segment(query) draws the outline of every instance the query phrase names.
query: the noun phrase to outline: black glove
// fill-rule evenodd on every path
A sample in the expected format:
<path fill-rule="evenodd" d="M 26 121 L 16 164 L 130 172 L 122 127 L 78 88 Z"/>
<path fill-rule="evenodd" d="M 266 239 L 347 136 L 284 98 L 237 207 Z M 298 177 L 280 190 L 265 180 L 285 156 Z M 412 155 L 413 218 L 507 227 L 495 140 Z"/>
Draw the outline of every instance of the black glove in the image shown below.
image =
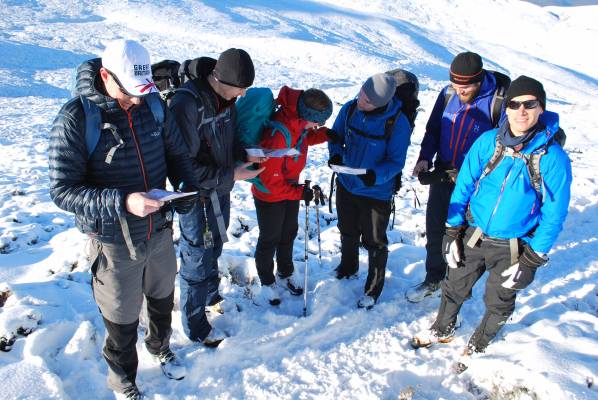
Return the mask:
<path fill-rule="evenodd" d="M 334 155 L 329 159 L 328 164 L 329 168 L 332 165 L 343 165 L 342 158 L 343 157 L 339 154 L 335 154 L 337 155 Z"/>
<path fill-rule="evenodd" d="M 464 266 L 464 252 L 463 239 L 466 228 L 465 226 L 456 226 L 454 227 L 446 227 L 445 233 L 443 237 L 442 246 L 444 258 L 450 268 L 458 268 Z"/>
<path fill-rule="evenodd" d="M 503 287 L 516 290 L 521 290 L 527 287 L 534 279 L 537 268 L 543 265 L 548 261 L 546 258 L 539 256 L 536 252 L 532 250 L 530 246 L 526 244 L 523 249 L 523 251 L 519 258 L 518 262 L 512 265 L 504 271 L 501 275 L 506 278 L 502 285 Z"/>
<path fill-rule="evenodd" d="M 304 200 L 307 205 L 308 203 L 312 201 L 314 197 L 314 193 L 312 188 L 309 187 L 309 185 L 303 185 L 303 189 L 302 196 L 301 200 Z"/>
<path fill-rule="evenodd" d="M 341 143 L 341 138 L 334 130 L 330 129 L 329 128 L 326 132 L 326 136 L 328 137 L 328 141 L 334 144 L 338 144 Z"/>
<path fill-rule="evenodd" d="M 191 185 L 186 185 L 185 183 L 181 183 L 179 191 L 184 193 L 193 192 L 197 192 L 195 194 L 170 201 L 170 205 L 175 212 L 179 214 L 184 214 L 189 213 L 198 201 L 200 197 L 198 189 Z"/>
<path fill-rule="evenodd" d="M 368 168 L 366 174 L 358 175 L 356 176 L 361 179 L 366 186 L 370 187 L 375 185 L 376 179 L 376 175 L 374 171 Z"/>

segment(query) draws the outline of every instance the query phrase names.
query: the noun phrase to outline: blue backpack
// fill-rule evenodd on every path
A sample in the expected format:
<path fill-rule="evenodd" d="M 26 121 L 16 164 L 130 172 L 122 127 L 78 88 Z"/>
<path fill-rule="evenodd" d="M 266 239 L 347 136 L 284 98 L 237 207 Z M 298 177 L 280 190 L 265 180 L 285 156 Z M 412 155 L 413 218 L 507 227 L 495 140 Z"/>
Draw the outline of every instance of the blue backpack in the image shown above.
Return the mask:
<path fill-rule="evenodd" d="M 239 98 L 235 104 L 236 112 L 236 124 L 235 128 L 236 136 L 243 148 L 254 148 L 259 147 L 263 132 L 267 128 L 272 128 L 271 135 L 273 136 L 277 133 L 281 133 L 285 139 L 287 148 L 292 148 L 291 135 L 287 127 L 283 124 L 277 121 L 271 119 L 278 108 L 271 89 L 267 88 L 249 88 L 244 96 Z M 271 193 L 264 186 L 259 177 L 246 180 L 255 185 L 261 191 L 265 193 Z M 300 138 L 297 146 L 302 142 Z"/>

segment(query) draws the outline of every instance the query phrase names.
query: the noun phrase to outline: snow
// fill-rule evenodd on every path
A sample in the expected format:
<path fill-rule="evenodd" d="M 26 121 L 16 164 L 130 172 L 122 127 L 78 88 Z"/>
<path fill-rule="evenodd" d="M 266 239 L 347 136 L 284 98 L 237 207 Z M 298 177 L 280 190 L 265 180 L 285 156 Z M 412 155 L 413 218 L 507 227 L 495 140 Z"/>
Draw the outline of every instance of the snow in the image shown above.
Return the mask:
<path fill-rule="evenodd" d="M 225 315 L 211 316 L 212 323 L 231 335 L 216 351 L 191 342 L 183 334 L 178 303 L 174 311 L 172 346 L 189 370 L 185 380 L 167 381 L 138 340 L 140 388 L 152 399 L 256 398 L 463 399 L 598 399 L 595 383 L 598 372 L 598 187 L 595 174 L 598 80 L 598 58 L 590 48 L 598 39 L 598 5 L 563 7 L 578 2 L 556 1 L 545 7 L 513 0 L 431 0 L 426 2 L 366 0 L 194 1 L 7 1 L 0 10 L 0 336 L 15 340 L 10 352 L 0 352 L 0 399 L 60 398 L 113 398 L 105 385 L 106 365 L 100 354 L 105 330 L 91 294 L 89 266 L 85 256 L 86 237 L 75 230 L 73 216 L 53 206 L 48 193 L 47 138 L 53 118 L 68 96 L 72 69 L 83 60 L 99 55 L 108 40 L 125 37 L 142 41 L 155 61 L 166 58 L 181 60 L 203 55 L 215 57 L 228 46 L 246 48 L 256 63 L 256 86 L 322 87 L 335 102 L 334 118 L 341 104 L 353 97 L 368 75 L 398 67 L 411 69 L 420 78 L 422 104 L 404 172 L 404 187 L 396 198 L 397 213 L 393 229 L 389 231 L 390 251 L 385 287 L 378 305 L 369 312 L 355 308 L 367 271 L 367 254 L 361 251 L 359 279 L 339 282 L 332 276 L 341 254 L 335 213 L 320 207 L 322 262 L 319 266 L 315 211 L 309 210 L 309 316 L 302 318 L 303 300 L 284 292 L 280 307 L 256 306 L 246 295 L 259 284 L 252 256 L 258 235 L 254 205 L 248 184 L 235 185 L 229 239 L 220 262 Z M 558 112 L 568 137 L 566 149 L 573 162 L 574 181 L 569 215 L 547 266 L 540 269 L 533 284 L 518 296 L 516 312 L 486 354 L 467 359 L 468 370 L 457 376 L 451 369 L 483 313 L 484 278 L 475 288 L 473 299 L 463 305 L 461 326 L 453 343 L 428 349 L 411 350 L 408 339 L 432 323 L 439 302 L 437 297 L 415 305 L 405 301 L 404 290 L 424 279 L 426 190 L 409 176 L 417 158 L 426 122 L 439 90 L 446 84 L 447 68 L 455 53 L 465 50 L 479 51 L 487 67 L 517 76 L 524 73 L 544 82 L 550 110 Z M 326 146 L 313 147 L 303 177 L 329 190 Z M 303 277 L 305 210 L 302 206 L 294 255 L 296 271 Z M 415 195 L 422 204 L 415 207 Z"/>

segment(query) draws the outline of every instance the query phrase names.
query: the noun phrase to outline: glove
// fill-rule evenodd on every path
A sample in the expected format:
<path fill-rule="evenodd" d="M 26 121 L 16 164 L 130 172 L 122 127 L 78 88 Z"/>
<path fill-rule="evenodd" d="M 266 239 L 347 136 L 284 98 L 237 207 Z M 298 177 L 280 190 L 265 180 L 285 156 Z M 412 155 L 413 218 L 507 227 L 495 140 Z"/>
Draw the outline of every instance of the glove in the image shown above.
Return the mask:
<path fill-rule="evenodd" d="M 543 265 L 547 262 L 547 259 L 539 255 L 528 246 L 530 245 L 525 245 L 522 253 L 519 258 L 519 261 L 508 268 L 500 275 L 507 279 L 500 285 L 505 288 L 517 290 L 521 290 L 527 287 L 534 279 L 537 268 Z"/>
<path fill-rule="evenodd" d="M 429 169 L 429 161 L 424 159 L 422 159 L 417 162 L 412 173 L 412 176 L 417 177 L 419 176 L 420 172 L 428 171 Z"/>
<path fill-rule="evenodd" d="M 463 238 L 465 231 L 465 226 L 459 226 L 453 227 L 447 226 L 444 235 L 442 245 L 444 258 L 450 268 L 458 268 L 464 266 L 464 253 Z"/>
<path fill-rule="evenodd" d="M 342 158 L 343 157 L 339 154 L 335 154 L 337 155 L 334 155 L 329 159 L 328 164 L 329 168 L 332 165 L 343 165 Z"/>
<path fill-rule="evenodd" d="M 367 169 L 367 174 L 357 175 L 357 177 L 361 179 L 365 185 L 366 186 L 370 187 L 375 185 L 376 179 L 376 175 L 374 171 L 370 169 Z"/>
<path fill-rule="evenodd" d="M 303 185 L 303 190 L 301 200 L 305 201 L 306 205 L 307 204 L 312 201 L 314 197 L 314 193 L 312 188 L 311 188 L 307 185 Z"/>
<path fill-rule="evenodd" d="M 179 214 L 186 214 L 190 212 L 200 198 L 199 191 L 193 186 L 189 186 L 184 183 L 181 183 L 179 191 L 184 193 L 193 192 L 197 192 L 195 194 L 177 199 L 170 201 L 170 205 L 175 212 Z"/>
<path fill-rule="evenodd" d="M 334 144 L 340 144 L 341 142 L 341 138 L 337 133 L 337 132 L 331 129 L 329 129 L 326 131 L 326 135 L 328 139 L 328 141 Z"/>

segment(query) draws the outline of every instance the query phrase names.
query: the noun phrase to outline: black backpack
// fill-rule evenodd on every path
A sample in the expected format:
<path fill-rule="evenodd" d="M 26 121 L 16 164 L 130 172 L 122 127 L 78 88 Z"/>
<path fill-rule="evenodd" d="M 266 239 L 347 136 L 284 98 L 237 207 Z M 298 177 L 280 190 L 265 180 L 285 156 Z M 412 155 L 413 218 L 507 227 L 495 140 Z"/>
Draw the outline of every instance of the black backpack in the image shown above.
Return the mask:
<path fill-rule="evenodd" d="M 413 130 L 420 104 L 418 97 L 419 91 L 419 83 L 417 77 L 412 73 L 403 69 L 394 69 L 385 73 L 392 76 L 393 76 L 398 84 L 394 96 L 402 102 L 401 112 L 406 116 Z"/>
<path fill-rule="evenodd" d="M 163 60 L 151 66 L 153 79 L 160 92 L 162 99 L 167 102 L 182 85 L 188 81 L 196 78 L 209 71 L 201 71 L 199 65 L 204 63 L 203 57 L 185 60 L 181 63 L 174 60 Z"/>
<path fill-rule="evenodd" d="M 493 96 L 491 104 L 491 121 L 493 126 L 497 127 L 500 121 L 501 113 L 506 92 L 510 85 L 511 79 L 505 74 L 495 71 L 487 70 L 494 75 L 496 82 L 496 89 Z M 450 101 L 456 94 L 455 90 L 449 85 L 445 93 L 444 110 Z"/>

